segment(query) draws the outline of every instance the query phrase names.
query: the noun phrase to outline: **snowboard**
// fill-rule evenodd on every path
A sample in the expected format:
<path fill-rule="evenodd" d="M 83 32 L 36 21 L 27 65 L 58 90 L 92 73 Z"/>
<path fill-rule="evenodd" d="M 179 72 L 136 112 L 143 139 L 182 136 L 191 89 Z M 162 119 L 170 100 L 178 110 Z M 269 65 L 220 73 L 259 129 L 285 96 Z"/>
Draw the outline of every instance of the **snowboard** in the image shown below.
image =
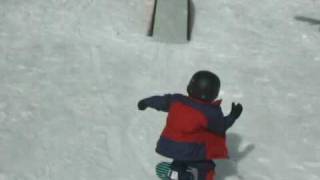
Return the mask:
<path fill-rule="evenodd" d="M 178 172 L 171 169 L 171 163 L 167 162 L 161 162 L 156 165 L 156 173 L 158 177 L 162 180 L 179 180 L 178 177 Z M 188 167 L 187 172 L 189 172 L 191 173 L 193 177 L 189 180 L 197 180 L 198 173 L 196 169 L 191 167 Z"/>

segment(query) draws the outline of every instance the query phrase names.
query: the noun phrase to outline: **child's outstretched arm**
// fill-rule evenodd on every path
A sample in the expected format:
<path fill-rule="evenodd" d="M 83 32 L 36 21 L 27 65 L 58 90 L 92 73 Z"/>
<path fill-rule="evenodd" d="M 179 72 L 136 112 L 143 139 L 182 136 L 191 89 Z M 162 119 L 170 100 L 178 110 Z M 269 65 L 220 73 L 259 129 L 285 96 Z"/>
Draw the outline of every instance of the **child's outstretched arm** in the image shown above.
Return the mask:
<path fill-rule="evenodd" d="M 242 112 L 243 108 L 241 104 L 240 103 L 238 104 L 232 103 L 232 108 L 230 113 L 226 116 L 223 115 L 221 108 L 220 109 L 220 113 L 217 114 L 219 115 L 214 116 L 211 118 L 209 118 L 208 127 L 206 128 L 210 129 L 208 130 L 221 135 L 224 135 L 226 132 L 234 123 L 239 117 Z"/>
<path fill-rule="evenodd" d="M 138 109 L 140 110 L 144 110 L 148 107 L 153 108 L 159 111 L 161 111 L 168 112 L 169 110 L 171 98 L 171 95 L 169 94 L 167 94 L 163 96 L 154 96 L 140 100 L 138 103 Z"/>
<path fill-rule="evenodd" d="M 238 119 L 242 112 L 243 108 L 241 104 L 240 103 L 234 104 L 236 103 L 232 103 L 232 106 L 230 114 L 224 117 L 225 122 L 226 130 L 230 128 L 234 123 L 236 119 Z"/>

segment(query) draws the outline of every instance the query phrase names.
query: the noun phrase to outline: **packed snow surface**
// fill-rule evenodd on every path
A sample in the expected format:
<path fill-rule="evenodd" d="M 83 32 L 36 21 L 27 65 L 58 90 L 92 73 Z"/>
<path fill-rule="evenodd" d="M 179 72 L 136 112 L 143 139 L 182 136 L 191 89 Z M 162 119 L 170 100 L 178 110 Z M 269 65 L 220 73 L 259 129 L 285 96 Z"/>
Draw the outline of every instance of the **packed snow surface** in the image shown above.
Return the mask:
<path fill-rule="evenodd" d="M 0 0 L 0 180 L 158 180 L 153 169 L 159 161 L 170 161 L 154 152 L 155 145 L 165 123 L 166 114 L 149 109 L 143 112 L 137 110 L 136 104 L 141 98 L 168 93 L 184 93 L 190 77 L 195 71 L 203 69 L 212 71 L 220 76 L 222 83 L 220 96 L 223 100 L 223 111 L 228 114 L 233 101 L 242 103 L 244 107 L 243 114 L 228 132 L 228 142 L 230 150 L 230 159 L 217 162 L 217 180 L 320 180 L 320 94 L 320 0 L 240 0 L 236 1 L 220 0 L 194 0 L 195 14 L 195 22 L 193 28 L 192 41 L 187 44 L 167 44 L 156 42 L 151 38 L 146 36 L 148 17 L 150 13 L 150 0 Z"/>

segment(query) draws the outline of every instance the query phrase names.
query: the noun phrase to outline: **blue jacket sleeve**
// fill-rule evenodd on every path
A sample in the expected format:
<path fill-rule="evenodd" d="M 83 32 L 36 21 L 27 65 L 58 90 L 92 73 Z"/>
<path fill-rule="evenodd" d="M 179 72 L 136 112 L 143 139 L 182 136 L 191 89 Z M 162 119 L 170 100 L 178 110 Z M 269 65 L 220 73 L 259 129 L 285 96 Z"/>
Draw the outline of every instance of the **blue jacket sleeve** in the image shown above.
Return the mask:
<path fill-rule="evenodd" d="M 224 135 L 229 128 L 234 124 L 235 121 L 236 120 L 229 115 L 225 116 L 224 115 L 220 107 L 216 110 L 211 113 L 210 113 L 208 121 L 208 127 L 209 131 L 219 134 Z"/>
<path fill-rule="evenodd" d="M 143 100 L 147 106 L 155 109 L 159 111 L 169 112 L 167 111 L 169 111 L 171 99 L 172 95 L 168 94 L 167 94 L 163 96 L 154 96 L 147 98 L 146 98 Z"/>
<path fill-rule="evenodd" d="M 236 119 L 235 119 L 230 115 L 228 115 L 224 117 L 225 125 L 226 130 L 230 128 L 234 123 Z"/>

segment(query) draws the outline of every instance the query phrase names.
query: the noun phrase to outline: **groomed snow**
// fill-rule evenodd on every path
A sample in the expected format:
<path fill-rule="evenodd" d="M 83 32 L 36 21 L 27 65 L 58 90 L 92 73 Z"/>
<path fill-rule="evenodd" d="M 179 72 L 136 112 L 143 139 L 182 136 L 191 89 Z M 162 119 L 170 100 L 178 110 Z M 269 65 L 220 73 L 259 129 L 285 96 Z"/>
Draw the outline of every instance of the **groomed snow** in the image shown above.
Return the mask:
<path fill-rule="evenodd" d="M 244 106 L 244 112 L 229 132 L 230 160 L 218 161 L 217 180 L 320 180 L 320 122 L 319 118 L 320 96 L 320 24 L 315 23 L 320 19 L 320 0 L 292 0 L 288 1 L 270 0 L 240 0 L 236 1 L 218 0 L 193 0 L 196 11 L 192 40 L 189 44 L 166 44 L 155 42 L 146 35 L 149 0 L 28 0 L 0 0 L 0 180 L 157 180 L 153 167 L 160 161 L 169 160 L 156 154 L 154 148 L 165 122 L 166 114 L 152 110 L 139 112 L 135 106 L 139 99 L 152 95 L 170 93 L 185 93 L 185 87 L 194 72 L 201 69 L 211 70 L 221 77 L 223 106 L 224 112 L 228 114 L 232 101 L 241 102 Z M 297 16 L 314 19 L 315 25 L 296 19 Z"/>

